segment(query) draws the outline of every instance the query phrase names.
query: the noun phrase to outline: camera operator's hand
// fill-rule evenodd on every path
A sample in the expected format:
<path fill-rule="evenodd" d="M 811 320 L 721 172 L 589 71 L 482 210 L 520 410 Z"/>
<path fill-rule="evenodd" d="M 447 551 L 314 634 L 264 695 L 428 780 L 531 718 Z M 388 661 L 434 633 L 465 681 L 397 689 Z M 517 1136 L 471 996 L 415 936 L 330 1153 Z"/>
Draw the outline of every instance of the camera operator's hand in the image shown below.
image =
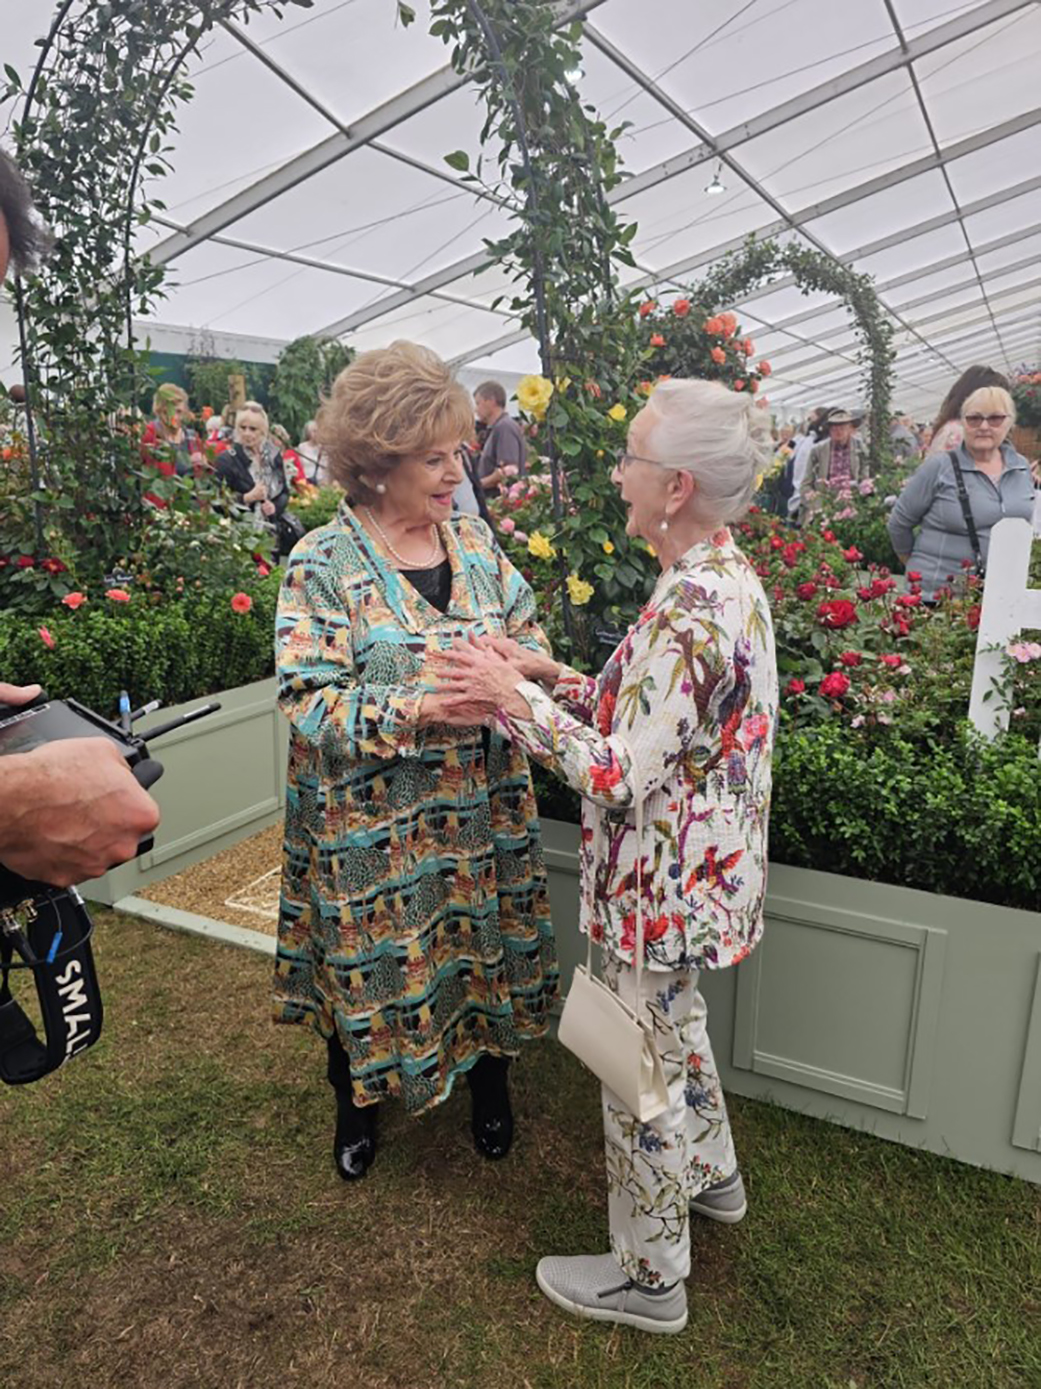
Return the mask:
<path fill-rule="evenodd" d="M 63 887 L 96 877 L 134 856 L 140 839 L 154 830 L 159 821 L 158 805 L 137 783 L 116 746 L 103 737 L 56 741 L 27 753 L 0 757 L 0 863 L 27 878 Z M 13 687 L 0 685 L 0 702 Z"/>
<path fill-rule="evenodd" d="M 0 682 L 0 704 L 19 706 L 30 702 L 41 693 L 40 685 L 20 686 Z"/>

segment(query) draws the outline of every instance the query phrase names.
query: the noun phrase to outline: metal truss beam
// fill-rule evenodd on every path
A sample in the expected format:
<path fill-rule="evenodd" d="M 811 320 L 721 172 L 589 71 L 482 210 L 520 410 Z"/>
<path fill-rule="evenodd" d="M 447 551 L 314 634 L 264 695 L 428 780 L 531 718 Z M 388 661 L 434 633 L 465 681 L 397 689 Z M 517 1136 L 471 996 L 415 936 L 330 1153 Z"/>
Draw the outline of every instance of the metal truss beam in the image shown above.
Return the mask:
<path fill-rule="evenodd" d="M 610 204 L 625 201 L 735 147 L 779 127 L 813 109 L 950 44 L 1033 3 L 1038 0 L 990 0 L 967 14 L 915 39 L 906 52 L 899 47 L 765 113 L 687 151 L 623 181 L 606 196 Z M 329 337 L 345 334 L 407 302 L 407 297 L 392 295 L 326 326 L 321 332 Z M 428 280 L 433 288 L 440 288 L 454 280 L 478 272 L 488 264 L 487 252 L 481 251 L 446 268 Z M 891 186 L 894 179 L 891 173 L 860 187 L 858 198 Z M 937 167 L 934 155 L 904 167 L 908 178 Z M 847 205 L 837 201 L 833 207 L 823 203 L 806 211 L 805 221 Z M 706 253 L 711 260 L 743 244 L 743 238 Z M 764 230 L 763 235 L 786 229 L 786 220 Z M 961 153 L 970 153 L 970 141 L 963 141 Z M 693 267 L 684 261 L 676 274 Z M 481 348 L 473 355 L 480 356 L 486 349 Z"/>
<path fill-rule="evenodd" d="M 184 232 L 161 242 L 151 253 L 152 263 L 167 263 L 358 149 L 371 144 L 375 139 L 466 84 L 471 78 L 445 66 L 371 111 L 350 126 L 346 133 L 342 129 L 204 214 Z M 578 0 L 578 3 L 557 3 L 558 26 L 573 22 L 601 4 L 605 0 Z"/>

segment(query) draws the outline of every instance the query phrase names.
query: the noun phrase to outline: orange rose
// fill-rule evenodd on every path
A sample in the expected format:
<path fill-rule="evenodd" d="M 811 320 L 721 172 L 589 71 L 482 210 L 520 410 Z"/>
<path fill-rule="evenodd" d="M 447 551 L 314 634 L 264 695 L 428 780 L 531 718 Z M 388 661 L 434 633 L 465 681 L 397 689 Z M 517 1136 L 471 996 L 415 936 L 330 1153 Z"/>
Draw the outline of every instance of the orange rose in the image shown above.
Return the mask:
<path fill-rule="evenodd" d="M 639 308 L 639 315 L 644 318 L 654 311 L 657 306 L 656 301 L 645 301 Z"/>
<path fill-rule="evenodd" d="M 724 350 L 717 346 L 712 349 L 710 354 L 713 361 L 721 365 L 725 363 L 726 359 L 726 354 Z"/>
<path fill-rule="evenodd" d="M 650 345 L 653 347 L 665 347 L 665 338 L 660 334 L 654 334 L 650 339 Z"/>
<path fill-rule="evenodd" d="M 739 379 L 734 382 L 733 387 L 735 391 L 740 391 L 744 389 L 746 384 L 745 379 Z"/>
<path fill-rule="evenodd" d="M 87 596 L 80 592 L 71 592 L 62 598 L 62 604 L 74 611 L 87 601 Z"/>
<path fill-rule="evenodd" d="M 705 321 L 704 331 L 711 335 L 718 336 L 722 334 L 723 330 L 723 325 L 721 320 L 717 315 Z"/>
<path fill-rule="evenodd" d="M 672 306 L 673 311 L 676 316 L 684 317 L 689 314 L 691 307 L 689 299 L 677 299 Z"/>
<path fill-rule="evenodd" d="M 731 338 L 736 334 L 737 328 L 737 320 L 735 314 L 727 312 L 719 316 L 723 331 L 727 338 Z"/>
<path fill-rule="evenodd" d="M 757 369 L 758 374 L 763 377 L 767 377 L 772 374 L 772 367 L 769 361 L 764 360 L 759 362 Z"/>
<path fill-rule="evenodd" d="M 743 346 L 743 352 L 746 357 L 749 357 L 753 355 L 755 350 L 754 344 L 751 339 L 745 339 Z"/>

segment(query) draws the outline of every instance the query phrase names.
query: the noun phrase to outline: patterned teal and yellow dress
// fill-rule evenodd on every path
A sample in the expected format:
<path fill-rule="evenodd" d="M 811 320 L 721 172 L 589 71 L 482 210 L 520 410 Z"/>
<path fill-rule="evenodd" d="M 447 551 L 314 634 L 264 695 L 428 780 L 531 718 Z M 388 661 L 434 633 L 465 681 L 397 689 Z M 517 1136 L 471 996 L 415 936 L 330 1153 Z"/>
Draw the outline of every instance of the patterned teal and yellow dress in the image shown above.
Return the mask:
<path fill-rule="evenodd" d="M 506 635 L 533 649 L 546 649 L 531 590 L 497 545 L 488 527 L 479 518 L 459 515 L 441 527 L 452 572 L 448 609 L 442 614 L 386 562 L 346 503 L 333 523 L 307 535 L 292 553 L 282 587 L 275 628 L 280 707 L 291 721 L 284 855 L 275 980 L 275 1020 L 309 1025 L 327 1039 L 335 1034 L 349 1057 L 354 1102 L 363 1105 L 398 1095 L 413 1114 L 438 1104 L 481 1054 L 516 1056 L 521 1041 L 544 1035 L 558 982 L 543 853 L 527 758 L 512 742 L 480 728 L 416 727 L 421 695 L 435 685 L 428 654 L 470 634 Z"/>

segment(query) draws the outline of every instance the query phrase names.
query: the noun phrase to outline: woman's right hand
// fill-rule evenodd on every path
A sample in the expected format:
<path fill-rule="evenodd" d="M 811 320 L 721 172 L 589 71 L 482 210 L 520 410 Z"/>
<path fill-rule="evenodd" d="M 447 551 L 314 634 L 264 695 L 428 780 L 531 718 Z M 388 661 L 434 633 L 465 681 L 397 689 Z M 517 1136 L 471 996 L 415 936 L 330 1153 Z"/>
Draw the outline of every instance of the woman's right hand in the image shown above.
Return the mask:
<path fill-rule="evenodd" d="M 477 646 L 493 650 L 506 659 L 525 679 L 554 686 L 564 667 L 542 651 L 535 651 L 520 644 L 509 638 L 486 635 L 476 639 Z"/>

